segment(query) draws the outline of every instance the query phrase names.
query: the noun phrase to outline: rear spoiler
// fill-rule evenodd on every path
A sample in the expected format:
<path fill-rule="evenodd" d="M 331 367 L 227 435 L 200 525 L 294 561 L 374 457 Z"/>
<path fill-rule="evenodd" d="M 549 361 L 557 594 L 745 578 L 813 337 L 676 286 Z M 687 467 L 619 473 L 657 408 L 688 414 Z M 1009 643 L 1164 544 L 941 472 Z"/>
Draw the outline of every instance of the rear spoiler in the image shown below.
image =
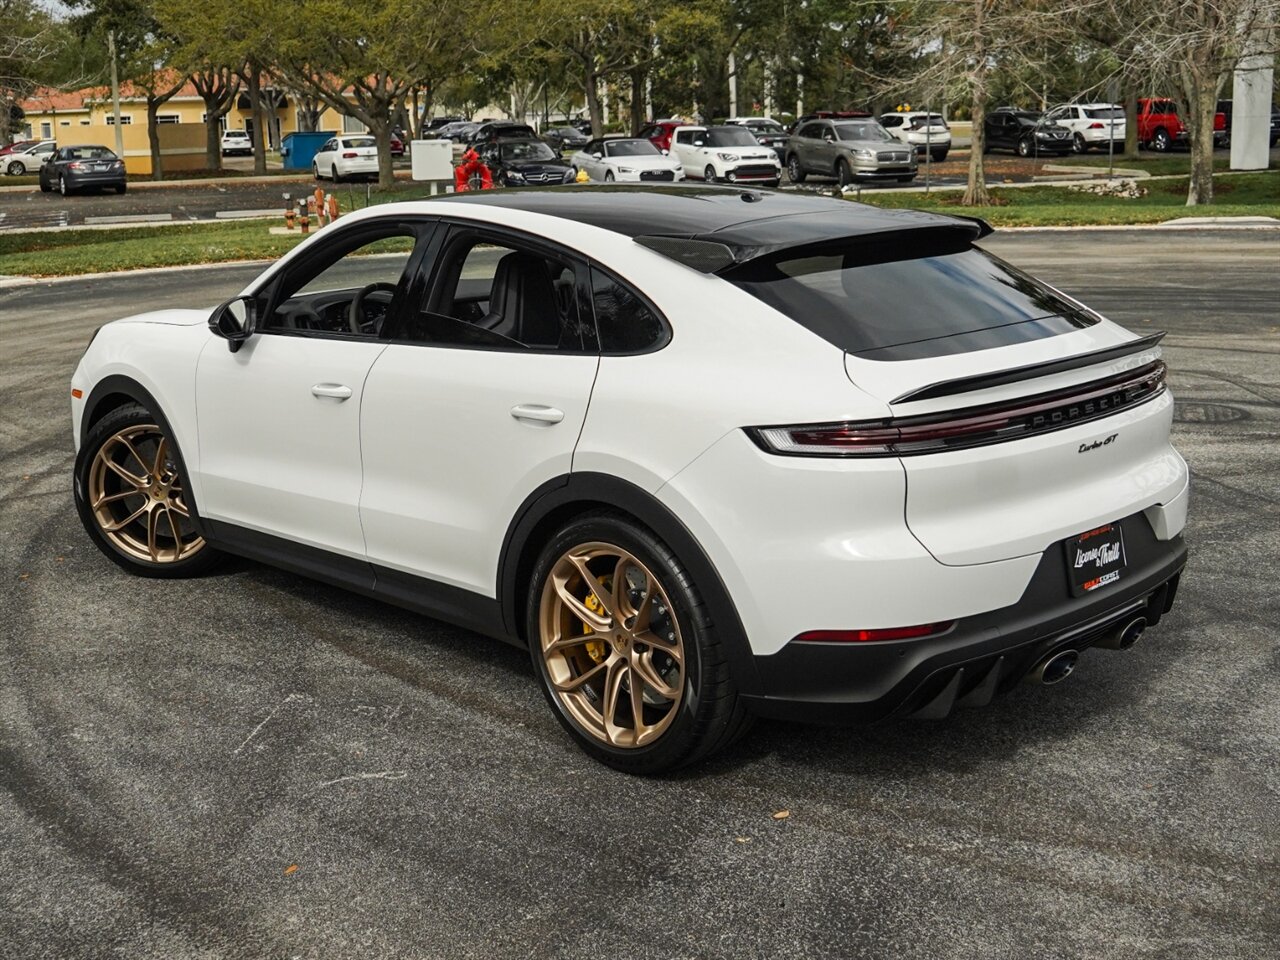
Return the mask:
<path fill-rule="evenodd" d="M 833 231 L 824 235 L 819 227 L 811 232 L 806 229 L 773 231 L 774 225 L 785 221 L 794 222 L 790 216 L 756 221 L 760 225 L 751 230 L 750 225 L 737 226 L 701 236 L 674 236 L 642 235 L 634 237 L 634 242 L 702 273 L 713 274 L 779 253 L 844 244 L 860 244 L 868 250 L 868 262 L 875 262 L 876 249 L 886 249 L 891 244 L 911 241 L 928 242 L 942 236 L 974 242 L 992 234 L 995 230 L 984 220 L 977 217 L 950 215 L 925 215 L 929 220 L 905 226 L 896 223 L 887 229 L 851 233 Z M 732 232 L 734 237 L 721 240 L 711 238 L 723 232 Z M 846 231 L 849 224 L 841 222 L 839 229 Z"/>
<path fill-rule="evenodd" d="M 1165 336 L 1165 332 L 1157 332 L 1125 343 L 1062 359 L 1042 362 L 993 372 L 943 381 L 912 390 L 891 400 L 891 404 L 939 398 L 1036 378 L 1100 363 L 1143 352 L 1157 345 Z"/>

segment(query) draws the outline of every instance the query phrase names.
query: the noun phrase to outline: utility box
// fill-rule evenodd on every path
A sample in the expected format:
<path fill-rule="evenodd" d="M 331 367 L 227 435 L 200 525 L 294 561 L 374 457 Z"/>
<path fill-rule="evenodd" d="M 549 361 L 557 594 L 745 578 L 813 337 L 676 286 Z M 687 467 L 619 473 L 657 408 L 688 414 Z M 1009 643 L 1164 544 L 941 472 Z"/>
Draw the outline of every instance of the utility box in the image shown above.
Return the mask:
<path fill-rule="evenodd" d="M 307 170 L 311 168 L 315 155 L 328 139 L 337 135 L 333 132 L 317 131 L 315 132 L 291 132 L 284 137 L 281 146 L 281 153 L 284 169 L 293 170 Z"/>
<path fill-rule="evenodd" d="M 454 176 L 453 157 L 453 145 L 451 141 L 443 139 L 435 140 L 412 140 L 411 147 L 412 179 L 416 181 L 452 181 Z"/>

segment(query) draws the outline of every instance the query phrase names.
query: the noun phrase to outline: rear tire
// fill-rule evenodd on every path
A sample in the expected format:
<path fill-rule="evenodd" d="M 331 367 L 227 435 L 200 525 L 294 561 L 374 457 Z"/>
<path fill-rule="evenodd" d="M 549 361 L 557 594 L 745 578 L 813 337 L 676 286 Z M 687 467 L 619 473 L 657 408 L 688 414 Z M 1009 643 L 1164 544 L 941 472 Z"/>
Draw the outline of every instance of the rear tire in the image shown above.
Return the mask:
<path fill-rule="evenodd" d="M 1080 133 L 1076 132 L 1073 136 L 1072 141 L 1072 151 L 1078 154 L 1085 154 L 1088 150 L 1088 144 Z"/>
<path fill-rule="evenodd" d="M 932 154 L 932 162 L 944 162 L 948 156 L 949 150 L 942 150 Z"/>
<path fill-rule="evenodd" d="M 72 191 L 66 184 L 65 176 L 59 174 L 58 183 L 58 189 L 60 194 L 65 197 L 70 195 Z"/>
<path fill-rule="evenodd" d="M 124 195 L 127 191 L 127 183 L 122 183 L 115 186 L 114 190 L 117 195 Z"/>
<path fill-rule="evenodd" d="M 725 747 L 744 732 L 751 719 L 731 677 L 723 645 L 695 584 L 677 557 L 660 539 L 628 518 L 603 512 L 585 515 L 562 528 L 543 550 L 531 576 L 526 626 L 534 668 L 555 715 L 580 747 L 598 761 L 629 774 L 653 775 L 694 763 Z"/>
<path fill-rule="evenodd" d="M 1157 152 L 1166 153 L 1170 151 L 1172 147 L 1172 139 L 1165 128 L 1158 128 L 1155 132 L 1151 144 L 1153 150 Z"/>
<path fill-rule="evenodd" d="M 221 558 L 204 540 L 194 506 L 186 498 L 185 468 L 179 449 L 158 424 L 157 418 L 140 405 L 131 402 L 111 411 L 89 429 L 75 461 L 73 491 L 78 514 L 87 532 L 103 554 L 124 569 L 136 575 L 159 578 L 178 578 L 203 574 Z"/>
<path fill-rule="evenodd" d="M 334 184 L 339 183 L 341 179 L 338 172 L 336 165 L 332 165 L 331 168 L 331 179 Z"/>
<path fill-rule="evenodd" d="M 40 177 L 39 185 L 41 192 L 46 193 L 52 192 L 52 186 L 46 181 L 44 177 Z"/>

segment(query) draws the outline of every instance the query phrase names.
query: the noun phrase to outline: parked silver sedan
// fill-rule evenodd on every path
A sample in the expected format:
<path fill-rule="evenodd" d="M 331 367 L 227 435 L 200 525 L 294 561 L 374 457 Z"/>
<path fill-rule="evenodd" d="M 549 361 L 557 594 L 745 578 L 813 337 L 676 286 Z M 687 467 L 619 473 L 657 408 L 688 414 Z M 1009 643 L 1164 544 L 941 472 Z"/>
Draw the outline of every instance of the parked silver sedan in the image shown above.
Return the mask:
<path fill-rule="evenodd" d="M 815 119 L 802 124 L 793 135 L 789 143 L 787 164 L 789 177 L 795 183 L 801 183 L 810 175 L 835 177 L 841 186 L 856 182 L 891 179 L 906 183 L 914 179 L 917 172 L 917 163 L 914 149 L 890 136 L 879 123 L 872 119 L 837 120 Z"/>

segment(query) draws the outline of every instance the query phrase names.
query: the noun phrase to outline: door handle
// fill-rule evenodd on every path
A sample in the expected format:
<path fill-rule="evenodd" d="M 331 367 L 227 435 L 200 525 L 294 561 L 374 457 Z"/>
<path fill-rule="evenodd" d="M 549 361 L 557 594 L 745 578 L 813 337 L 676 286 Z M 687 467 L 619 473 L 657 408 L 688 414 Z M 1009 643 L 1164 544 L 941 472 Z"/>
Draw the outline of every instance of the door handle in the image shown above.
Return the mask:
<path fill-rule="evenodd" d="M 512 417 L 518 420 L 550 424 L 560 423 L 564 418 L 563 411 L 549 406 L 538 404 L 521 404 L 512 408 L 510 412 Z"/>
<path fill-rule="evenodd" d="M 352 391 L 350 387 L 341 384 L 329 383 L 319 383 L 311 386 L 311 392 L 313 396 L 320 398 L 330 398 L 342 401 L 349 399 L 352 395 Z"/>

